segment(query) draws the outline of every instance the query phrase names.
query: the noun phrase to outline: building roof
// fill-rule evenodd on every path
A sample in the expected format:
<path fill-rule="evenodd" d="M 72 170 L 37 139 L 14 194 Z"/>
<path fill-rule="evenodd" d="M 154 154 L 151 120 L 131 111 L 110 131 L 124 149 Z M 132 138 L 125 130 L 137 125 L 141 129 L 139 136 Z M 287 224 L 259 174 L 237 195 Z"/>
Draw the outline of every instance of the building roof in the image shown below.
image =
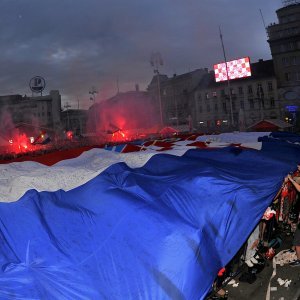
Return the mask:
<path fill-rule="evenodd" d="M 260 125 L 264 125 L 265 123 L 265 125 L 269 124 L 280 129 L 283 129 L 292 127 L 293 125 L 290 124 L 279 119 L 264 119 L 266 120 L 261 120 L 253 124 L 246 129 L 256 128 L 254 127 L 260 127 Z M 262 126 L 264 127 L 266 126 Z"/>

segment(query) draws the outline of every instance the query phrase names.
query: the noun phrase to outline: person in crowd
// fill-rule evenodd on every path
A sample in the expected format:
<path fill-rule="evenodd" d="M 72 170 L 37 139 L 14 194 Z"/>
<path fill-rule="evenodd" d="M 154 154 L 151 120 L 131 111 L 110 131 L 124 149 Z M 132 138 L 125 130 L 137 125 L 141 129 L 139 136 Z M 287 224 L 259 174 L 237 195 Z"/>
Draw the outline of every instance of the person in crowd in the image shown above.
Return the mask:
<path fill-rule="evenodd" d="M 297 254 L 297 260 L 294 260 L 296 261 L 290 263 L 291 266 L 296 266 L 300 267 L 300 229 L 299 216 L 298 219 L 298 223 L 297 228 L 294 235 L 293 245 L 295 246 L 296 256 Z M 288 175 L 288 180 L 291 182 L 298 192 L 300 192 L 300 184 L 299 184 L 293 179 L 291 175 Z"/>

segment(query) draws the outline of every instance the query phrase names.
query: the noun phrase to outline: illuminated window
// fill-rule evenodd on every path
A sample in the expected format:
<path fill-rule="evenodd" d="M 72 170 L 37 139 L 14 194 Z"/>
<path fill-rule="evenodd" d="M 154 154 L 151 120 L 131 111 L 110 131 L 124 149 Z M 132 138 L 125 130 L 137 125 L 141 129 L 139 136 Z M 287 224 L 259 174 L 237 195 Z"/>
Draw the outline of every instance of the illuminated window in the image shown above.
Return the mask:
<path fill-rule="evenodd" d="M 209 99 L 209 93 L 207 91 L 205 94 L 205 99 Z"/>

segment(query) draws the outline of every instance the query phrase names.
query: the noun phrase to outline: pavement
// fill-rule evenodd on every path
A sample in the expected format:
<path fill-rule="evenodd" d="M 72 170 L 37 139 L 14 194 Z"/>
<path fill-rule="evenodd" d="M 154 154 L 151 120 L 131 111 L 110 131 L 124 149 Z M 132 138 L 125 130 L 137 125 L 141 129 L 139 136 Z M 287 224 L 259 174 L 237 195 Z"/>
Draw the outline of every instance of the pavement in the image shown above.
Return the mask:
<path fill-rule="evenodd" d="M 292 267 L 287 264 L 285 265 L 281 265 L 275 264 L 274 257 L 273 260 L 267 260 L 264 268 L 260 273 L 256 274 L 256 280 L 252 284 L 245 282 L 239 282 L 240 275 L 249 268 L 245 265 L 241 267 L 242 272 L 234 278 L 235 282 L 239 284 L 236 288 L 228 284 L 223 289 L 228 291 L 228 300 L 300 300 L 300 267 Z M 285 237 L 280 248 L 276 250 L 276 254 L 283 250 L 291 248 L 292 242 L 292 237 Z M 279 278 L 283 280 L 292 280 L 288 287 L 279 284 L 278 280 Z"/>

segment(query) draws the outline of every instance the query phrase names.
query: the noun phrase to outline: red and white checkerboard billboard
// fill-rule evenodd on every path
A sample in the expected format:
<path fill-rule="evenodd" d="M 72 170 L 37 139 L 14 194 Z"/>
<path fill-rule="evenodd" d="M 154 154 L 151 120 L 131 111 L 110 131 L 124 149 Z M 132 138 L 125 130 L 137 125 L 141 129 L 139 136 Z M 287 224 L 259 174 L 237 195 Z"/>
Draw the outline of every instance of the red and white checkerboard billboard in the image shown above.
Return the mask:
<path fill-rule="evenodd" d="M 227 62 L 228 76 L 230 80 L 233 79 L 243 78 L 246 77 L 250 77 L 251 75 L 250 59 L 249 57 L 246 57 L 235 60 L 234 60 Z M 224 63 L 216 64 L 214 66 L 215 78 L 216 82 L 218 82 L 227 80 L 226 66 L 224 61 Z"/>

